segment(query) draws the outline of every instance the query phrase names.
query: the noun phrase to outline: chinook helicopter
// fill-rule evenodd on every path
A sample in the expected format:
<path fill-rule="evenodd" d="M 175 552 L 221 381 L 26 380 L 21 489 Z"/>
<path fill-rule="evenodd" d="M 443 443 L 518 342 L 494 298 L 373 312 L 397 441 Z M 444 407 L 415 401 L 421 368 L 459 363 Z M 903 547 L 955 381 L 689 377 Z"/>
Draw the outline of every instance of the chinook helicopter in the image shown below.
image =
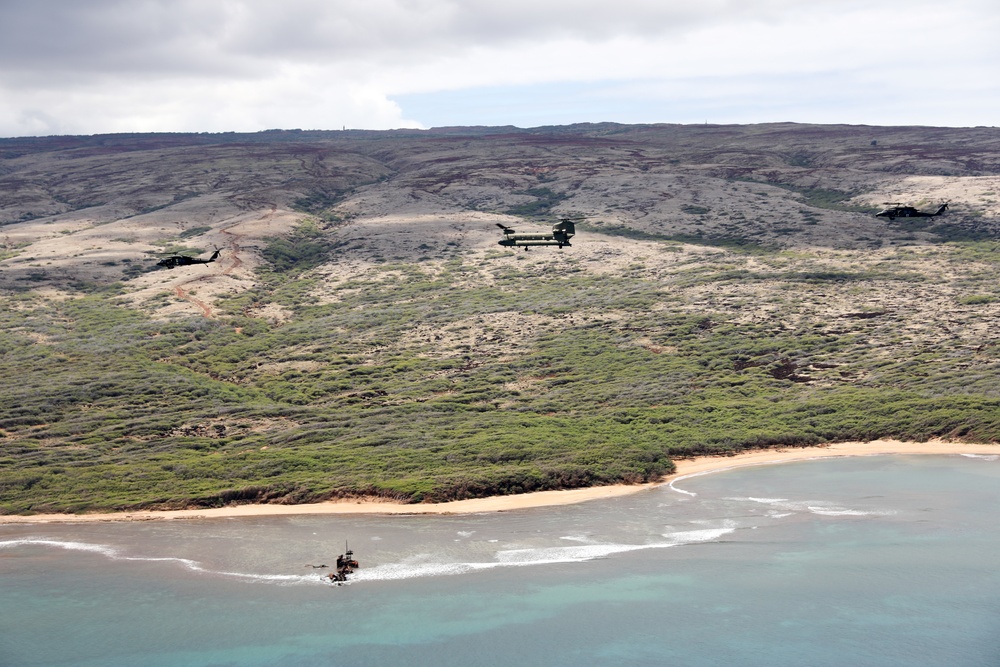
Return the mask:
<path fill-rule="evenodd" d="M 942 204 L 936 212 L 930 213 L 920 211 L 913 207 L 909 206 L 904 206 L 899 203 L 885 203 L 886 208 L 876 214 L 876 217 L 886 217 L 892 220 L 898 217 L 908 218 L 913 217 L 932 217 L 940 215 L 948 208 L 948 203 Z"/>
<path fill-rule="evenodd" d="M 157 266 L 161 266 L 170 269 L 180 266 L 186 266 L 196 264 L 205 264 L 213 262 L 219 257 L 221 250 L 217 247 L 209 259 L 202 259 L 186 255 L 178 254 L 171 255 L 163 258 L 157 262 Z"/>
<path fill-rule="evenodd" d="M 570 240 L 575 234 L 575 228 L 574 221 L 569 218 L 564 218 L 552 226 L 552 233 L 516 233 L 514 229 L 499 223 L 496 225 L 503 230 L 503 237 L 497 244 L 507 247 L 524 247 L 527 251 L 530 246 L 545 246 L 554 245 L 560 248 L 564 246 L 571 246 Z"/>

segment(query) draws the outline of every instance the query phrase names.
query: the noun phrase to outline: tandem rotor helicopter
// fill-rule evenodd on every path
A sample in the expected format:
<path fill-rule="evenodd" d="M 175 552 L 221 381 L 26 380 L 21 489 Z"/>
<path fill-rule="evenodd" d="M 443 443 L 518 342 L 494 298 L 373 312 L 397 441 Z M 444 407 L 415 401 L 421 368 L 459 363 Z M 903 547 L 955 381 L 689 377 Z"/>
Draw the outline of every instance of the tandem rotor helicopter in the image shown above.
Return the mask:
<path fill-rule="evenodd" d="M 886 208 L 875 214 L 878 217 L 886 217 L 892 220 L 898 217 L 906 218 L 919 217 L 934 217 L 942 214 L 948 207 L 948 203 L 942 204 L 937 211 L 932 213 L 920 211 L 912 206 L 904 206 L 899 203 L 885 203 Z"/>
<path fill-rule="evenodd" d="M 526 251 L 532 246 L 557 246 L 561 249 L 564 245 L 571 247 L 570 238 L 575 235 L 575 229 L 574 218 L 563 218 L 553 225 L 551 233 L 517 233 L 514 229 L 499 223 L 495 223 L 503 230 L 503 237 L 497 244 L 507 247 L 523 247 Z"/>
<path fill-rule="evenodd" d="M 207 264 L 216 261 L 220 254 L 221 250 L 218 247 L 208 259 L 202 259 L 182 254 L 176 254 L 170 255 L 161 259 L 157 262 L 157 266 L 161 266 L 170 269 L 180 266 L 185 266 L 197 264 Z"/>

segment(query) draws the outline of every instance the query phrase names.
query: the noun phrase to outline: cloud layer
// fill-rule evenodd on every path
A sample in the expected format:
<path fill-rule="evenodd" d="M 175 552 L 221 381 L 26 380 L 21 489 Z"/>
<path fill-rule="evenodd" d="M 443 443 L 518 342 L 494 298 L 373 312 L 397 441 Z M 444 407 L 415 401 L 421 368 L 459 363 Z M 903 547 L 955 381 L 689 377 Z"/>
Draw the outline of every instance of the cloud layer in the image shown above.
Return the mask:
<path fill-rule="evenodd" d="M 276 127 L 309 129 L 419 127 L 455 124 L 541 124 L 607 120 L 626 122 L 738 122 L 783 121 L 947 125 L 994 124 L 1000 104 L 995 75 L 1000 65 L 1000 8 L 991 0 L 955 0 L 947 5 L 925 0 L 704 0 L 698 3 L 672 0 L 506 0 L 287 0 L 279 4 L 267 0 L 5 0 L 0 6 L 0 136 L 137 131 L 250 131 Z M 569 101 L 552 93 L 572 90 Z"/>

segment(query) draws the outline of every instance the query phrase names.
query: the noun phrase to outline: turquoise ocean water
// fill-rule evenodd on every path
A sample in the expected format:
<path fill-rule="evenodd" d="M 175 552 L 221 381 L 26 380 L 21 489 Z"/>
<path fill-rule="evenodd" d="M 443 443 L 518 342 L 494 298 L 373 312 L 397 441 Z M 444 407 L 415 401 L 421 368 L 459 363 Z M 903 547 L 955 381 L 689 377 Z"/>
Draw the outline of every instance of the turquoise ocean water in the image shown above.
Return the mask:
<path fill-rule="evenodd" d="M 820 460 L 738 469 L 690 478 L 627 497 L 560 507 L 464 516 L 298 517 L 0 527 L 0 665 L 148 666 L 477 665 L 1000 665 L 1000 462 L 997 457 L 950 456 L 884 456 Z M 348 539 L 363 567 L 346 586 L 328 585 L 311 565 L 333 562 Z"/>

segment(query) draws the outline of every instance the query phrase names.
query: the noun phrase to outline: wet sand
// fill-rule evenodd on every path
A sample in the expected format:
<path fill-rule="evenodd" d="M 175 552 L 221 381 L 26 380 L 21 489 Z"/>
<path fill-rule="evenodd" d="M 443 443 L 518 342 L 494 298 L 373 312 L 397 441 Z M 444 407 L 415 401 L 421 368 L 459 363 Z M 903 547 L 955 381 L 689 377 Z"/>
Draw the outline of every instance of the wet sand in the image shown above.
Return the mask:
<path fill-rule="evenodd" d="M 654 483 L 635 485 L 619 485 L 541 492 L 439 503 L 404 504 L 372 499 L 342 500 L 300 505 L 239 505 L 208 509 L 176 510 L 83 514 L 53 514 L 26 516 L 0 516 L 0 524 L 25 523 L 124 521 L 321 514 L 457 514 L 504 511 L 569 504 L 636 493 L 684 477 L 740 467 L 824 458 L 892 454 L 955 454 L 1000 455 L 1000 444 L 955 443 L 937 440 L 920 443 L 888 440 L 877 440 L 869 442 L 849 442 L 810 447 L 756 450 L 731 456 L 706 456 L 676 460 L 676 473 Z"/>

